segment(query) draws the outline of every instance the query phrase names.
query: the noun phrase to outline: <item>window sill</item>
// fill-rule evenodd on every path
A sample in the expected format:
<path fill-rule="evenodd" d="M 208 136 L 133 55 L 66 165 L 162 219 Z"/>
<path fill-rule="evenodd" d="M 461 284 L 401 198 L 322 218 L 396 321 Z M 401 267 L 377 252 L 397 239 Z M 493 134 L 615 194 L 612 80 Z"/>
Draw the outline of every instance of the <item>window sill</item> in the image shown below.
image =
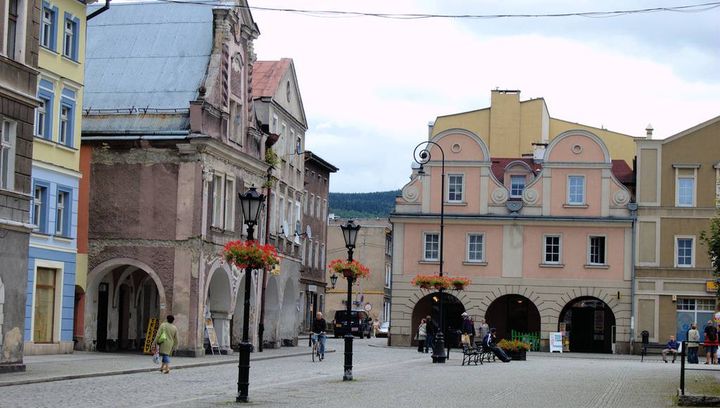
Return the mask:
<path fill-rule="evenodd" d="M 31 234 L 32 237 L 46 239 L 53 237 L 51 235 L 45 232 L 37 231 L 33 231 Z"/>
<path fill-rule="evenodd" d="M 694 208 L 697 206 L 693 204 L 676 204 L 675 206 L 678 208 Z"/>
<path fill-rule="evenodd" d="M 555 264 L 545 263 L 541 263 L 540 262 L 539 267 L 544 268 L 563 268 L 566 266 L 563 264 Z"/>
<path fill-rule="evenodd" d="M 609 265 L 607 264 L 586 264 L 585 263 L 584 268 L 589 269 L 609 269 Z"/>
<path fill-rule="evenodd" d="M 439 260 L 421 260 L 417 262 L 420 264 L 435 265 L 439 265 Z"/>
<path fill-rule="evenodd" d="M 53 140 L 45 138 L 45 137 L 37 135 L 35 135 L 34 141 L 36 141 L 42 143 L 72 152 L 77 152 L 78 150 L 79 149 L 63 144 L 59 143 Z"/>
<path fill-rule="evenodd" d="M 684 269 L 690 269 L 696 267 L 693 265 L 675 265 L 675 268 Z"/>
<path fill-rule="evenodd" d="M 447 201 L 446 200 L 445 205 L 450 206 L 466 206 L 468 205 L 467 202 L 462 201 L 460 202 L 453 202 Z"/>
<path fill-rule="evenodd" d="M 571 208 L 586 209 L 590 207 L 586 204 L 571 204 L 565 203 L 567 204 L 563 204 L 563 208 Z"/>
<path fill-rule="evenodd" d="M 40 45 L 39 49 L 42 50 L 43 50 L 56 56 L 58 55 L 58 53 L 57 51 L 52 49 L 48 47 L 46 47 L 42 45 Z"/>
<path fill-rule="evenodd" d="M 71 243 L 73 239 L 72 237 L 61 235 L 54 235 L 53 238 L 54 240 L 67 243 Z"/>
<path fill-rule="evenodd" d="M 68 55 L 62 54 L 62 59 L 69 62 L 79 66 L 80 64 L 80 62 L 76 60 L 71 57 L 66 56 Z"/>
<path fill-rule="evenodd" d="M 463 261 L 463 263 L 461 264 L 468 266 L 486 266 L 489 264 L 485 261 Z"/>

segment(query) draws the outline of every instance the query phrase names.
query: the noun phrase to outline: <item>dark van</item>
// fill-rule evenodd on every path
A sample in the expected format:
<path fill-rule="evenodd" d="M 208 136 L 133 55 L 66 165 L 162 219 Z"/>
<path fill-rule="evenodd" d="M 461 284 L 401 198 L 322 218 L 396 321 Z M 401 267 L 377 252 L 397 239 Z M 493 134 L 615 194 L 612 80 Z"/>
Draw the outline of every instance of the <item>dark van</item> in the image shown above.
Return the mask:
<path fill-rule="evenodd" d="M 367 312 L 363 310 L 352 310 L 351 312 L 350 333 L 355 336 L 359 336 L 361 338 L 366 337 L 370 338 L 371 326 Z M 334 337 L 344 336 L 347 332 L 347 310 L 337 310 L 335 314 L 333 322 L 334 333 Z"/>

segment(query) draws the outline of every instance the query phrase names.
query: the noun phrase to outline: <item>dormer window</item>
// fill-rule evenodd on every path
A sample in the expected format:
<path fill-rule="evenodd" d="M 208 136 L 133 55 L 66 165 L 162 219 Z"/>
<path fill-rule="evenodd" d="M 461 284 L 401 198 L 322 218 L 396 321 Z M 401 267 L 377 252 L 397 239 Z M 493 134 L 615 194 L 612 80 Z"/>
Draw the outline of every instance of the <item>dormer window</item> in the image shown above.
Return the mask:
<path fill-rule="evenodd" d="M 523 175 L 511 175 L 510 198 L 521 198 L 525 187 L 526 177 Z"/>

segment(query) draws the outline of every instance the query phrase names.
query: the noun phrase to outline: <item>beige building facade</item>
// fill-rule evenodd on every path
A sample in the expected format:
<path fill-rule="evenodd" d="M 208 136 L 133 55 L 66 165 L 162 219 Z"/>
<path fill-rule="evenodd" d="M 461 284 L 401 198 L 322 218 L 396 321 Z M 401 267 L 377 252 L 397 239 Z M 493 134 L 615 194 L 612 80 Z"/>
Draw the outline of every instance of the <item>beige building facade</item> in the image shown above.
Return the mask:
<path fill-rule="evenodd" d="M 716 215 L 720 204 L 720 116 L 662 140 L 653 140 L 650 131 L 648 137 L 637 141 L 637 201 L 639 206 L 637 226 L 636 292 L 636 341 L 644 330 L 649 332 L 650 341 L 664 342 L 672 334 L 681 340 L 686 338 L 686 333 L 692 323 L 697 322 L 702 328 L 717 310 L 713 275 L 706 247 L 700 240 L 700 233 L 709 228 L 709 220 Z"/>
<path fill-rule="evenodd" d="M 370 270 L 370 277 L 366 279 L 359 279 L 354 282 L 352 295 L 353 309 L 363 309 L 367 311 L 370 318 L 384 322 L 390 320 L 390 315 L 392 259 L 392 230 L 391 225 L 387 219 L 360 219 L 354 221 L 361 226 L 352 258 L 366 265 Z M 338 218 L 330 221 L 328 231 L 328 246 L 327 253 L 328 263 L 334 259 L 347 259 L 347 251 L 340 226 L 348 220 Z M 334 318 L 335 310 L 346 310 L 347 280 L 340 275 L 334 288 L 326 287 L 326 300 L 325 309 L 328 323 Z M 332 272 L 326 269 L 326 281 L 330 282 Z"/>

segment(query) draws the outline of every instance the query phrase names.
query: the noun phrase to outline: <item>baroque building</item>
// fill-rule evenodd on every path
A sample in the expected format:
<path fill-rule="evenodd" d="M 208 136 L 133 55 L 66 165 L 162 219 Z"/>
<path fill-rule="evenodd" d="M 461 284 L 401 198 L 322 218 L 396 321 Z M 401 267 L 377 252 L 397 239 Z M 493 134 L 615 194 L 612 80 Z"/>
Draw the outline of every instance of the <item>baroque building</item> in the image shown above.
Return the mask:
<path fill-rule="evenodd" d="M 179 332 L 179 354 L 197 356 L 206 352 L 206 325 L 213 324 L 221 351 L 227 353 L 241 340 L 244 279 L 252 279 L 250 322 L 253 341 L 257 345 L 258 315 L 262 272 L 246 273 L 228 265 L 220 255 L 224 243 L 247 237 L 237 199 L 239 193 L 264 184 L 270 167 L 265 161 L 265 148 L 268 137 L 256 124 L 251 95 L 254 56 L 253 41 L 260 34 L 245 1 L 219 6 L 151 2 L 115 5 L 89 23 L 81 160 L 88 172 L 89 264 L 84 305 L 84 347 L 107 350 L 143 348 L 150 321 L 173 313 Z M 256 237 L 264 238 L 264 213 L 256 231 Z"/>

